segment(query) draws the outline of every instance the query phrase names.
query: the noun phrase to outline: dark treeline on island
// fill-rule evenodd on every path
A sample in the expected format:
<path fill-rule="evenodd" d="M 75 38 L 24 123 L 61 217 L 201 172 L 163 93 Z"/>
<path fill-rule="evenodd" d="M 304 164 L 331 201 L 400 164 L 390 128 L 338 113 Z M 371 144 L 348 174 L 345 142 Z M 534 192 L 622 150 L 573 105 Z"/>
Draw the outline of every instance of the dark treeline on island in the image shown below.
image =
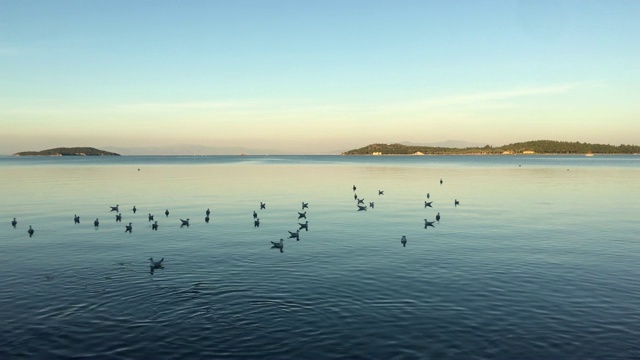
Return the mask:
<path fill-rule="evenodd" d="M 489 145 L 482 147 L 452 148 L 442 147 L 418 146 L 412 146 L 400 144 L 373 144 L 357 149 L 347 151 L 342 155 L 496 155 L 503 154 L 507 155 L 514 154 L 640 154 L 640 146 L 632 145 L 610 145 L 544 140 L 539 140 L 535 141 L 521 142 L 497 147 L 493 147 Z"/>
<path fill-rule="evenodd" d="M 90 147 L 73 147 L 69 148 L 63 147 L 59 147 L 61 148 L 56 148 L 39 151 L 30 151 L 20 152 L 13 154 L 16 156 L 120 156 L 119 154 L 98 149 Z"/>

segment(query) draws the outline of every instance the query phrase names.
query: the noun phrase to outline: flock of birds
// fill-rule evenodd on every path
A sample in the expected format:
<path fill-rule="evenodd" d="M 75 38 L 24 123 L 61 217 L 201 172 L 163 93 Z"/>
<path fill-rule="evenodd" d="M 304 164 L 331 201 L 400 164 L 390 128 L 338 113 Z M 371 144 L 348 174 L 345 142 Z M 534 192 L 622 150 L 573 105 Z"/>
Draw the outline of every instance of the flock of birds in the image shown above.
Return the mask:
<path fill-rule="evenodd" d="M 293 239 L 300 240 L 300 230 L 309 231 L 309 223 L 307 219 L 307 210 L 310 204 L 303 201 L 301 204 L 301 212 L 298 212 L 298 221 L 304 218 L 304 223 L 298 222 L 299 227 L 295 232 L 289 231 L 289 239 Z M 356 201 L 357 211 L 364 211 L 375 208 L 375 204 L 372 200 L 368 206 L 365 205 L 364 198 L 359 198 L 356 192 L 357 186 L 353 185 L 354 200 Z M 154 261 L 153 257 L 148 258 L 151 272 L 156 269 L 162 269 L 164 258 L 158 261 Z M 115 218 L 116 222 L 122 222 L 122 215 L 120 212 L 120 205 L 110 206 L 110 212 L 116 212 Z M 439 211 L 435 217 L 435 221 L 428 221 L 427 217 L 424 220 L 424 228 L 433 227 L 435 223 L 439 223 L 441 219 Z M 154 215 L 148 213 L 148 221 L 152 222 L 151 229 L 157 232 L 159 225 Z M 277 242 L 271 240 L 272 248 L 279 249 L 283 253 L 284 245 L 284 239 L 282 238 Z M 260 227 L 260 221 L 257 211 L 253 210 L 254 227 Z M 432 208 L 433 201 L 429 201 L 430 197 L 430 193 L 426 193 L 427 200 L 424 201 L 424 208 Z M 180 219 L 181 224 L 180 227 L 190 227 L 190 218 L 185 219 Z M 209 208 L 205 212 L 205 222 L 209 224 L 211 212 Z M 125 227 L 125 232 L 131 233 L 133 229 L 132 223 L 130 222 Z M 35 231 L 30 224 L 27 232 L 30 238 L 34 235 Z M 400 241 L 405 248 L 408 240 L 404 234 Z M 17 229 L 18 220 L 14 217 L 10 224 Z M 93 223 L 96 230 L 100 225 L 100 219 L 96 218 Z M 80 224 L 80 218 L 77 214 L 74 217 L 74 224 Z M 261 201 L 259 206 L 260 210 L 266 210 L 266 204 Z M 454 199 L 454 206 L 456 207 L 461 204 L 458 199 Z M 378 196 L 384 196 L 384 191 L 378 189 Z M 131 209 L 134 214 L 138 211 L 135 204 Z M 164 213 L 167 219 L 170 213 L 167 208 Z M 440 178 L 440 186 L 444 183 Z"/>

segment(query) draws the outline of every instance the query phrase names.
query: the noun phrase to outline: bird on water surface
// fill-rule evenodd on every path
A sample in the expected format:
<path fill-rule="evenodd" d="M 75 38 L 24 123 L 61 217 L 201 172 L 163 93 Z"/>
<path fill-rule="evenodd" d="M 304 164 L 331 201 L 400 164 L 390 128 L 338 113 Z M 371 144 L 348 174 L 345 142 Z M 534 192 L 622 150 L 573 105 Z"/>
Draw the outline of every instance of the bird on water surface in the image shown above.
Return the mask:
<path fill-rule="evenodd" d="M 424 228 L 426 229 L 428 227 L 435 227 L 434 224 L 434 222 L 431 222 L 426 219 L 424 219 L 425 223 Z"/>
<path fill-rule="evenodd" d="M 154 215 L 153 215 L 149 213 L 148 216 L 148 221 L 150 222 L 154 220 Z"/>
<path fill-rule="evenodd" d="M 308 203 L 302 202 L 302 209 L 308 208 Z"/>
<path fill-rule="evenodd" d="M 125 232 L 127 232 L 131 233 L 132 231 L 132 223 L 129 223 L 129 225 L 126 225 L 125 228 Z"/>
<path fill-rule="evenodd" d="M 158 223 L 156 220 L 153 225 L 152 223 L 152 230 L 156 230 L 157 232 L 158 227 Z"/>
<path fill-rule="evenodd" d="M 308 222 L 307 220 L 304 224 L 300 223 L 298 223 L 300 227 L 299 226 L 299 230 L 304 229 L 306 230 L 304 231 L 308 231 Z"/>
<path fill-rule="evenodd" d="M 284 241 L 281 237 L 280 242 L 277 242 L 271 241 L 272 245 L 272 248 L 277 248 L 282 249 L 284 246 Z"/>
<path fill-rule="evenodd" d="M 432 205 L 430 205 L 434 202 L 433 201 L 429 202 L 425 201 L 424 204 L 425 209 L 427 207 L 432 207 Z"/>
<path fill-rule="evenodd" d="M 406 247 L 407 239 L 405 235 L 403 235 L 401 239 L 401 244 L 402 242 L 403 247 Z"/>
<path fill-rule="evenodd" d="M 439 211 L 436 216 L 436 221 L 439 223 L 441 217 Z"/>
<path fill-rule="evenodd" d="M 15 229 L 17 225 L 17 221 L 15 217 L 14 217 L 11 223 L 11 224 Z"/>
<path fill-rule="evenodd" d="M 205 222 L 208 223 L 209 223 L 210 219 L 211 218 L 207 215 L 205 218 Z"/>
<path fill-rule="evenodd" d="M 137 206 L 133 206 L 132 210 L 134 214 L 135 214 L 137 210 L 136 207 Z"/>
<path fill-rule="evenodd" d="M 98 228 L 99 226 L 99 220 L 97 217 L 96 220 L 94 222 L 94 227 Z"/>
<path fill-rule="evenodd" d="M 288 231 L 290 235 L 289 238 L 294 238 L 298 241 L 300 240 L 299 235 L 299 230 L 298 230 L 295 232 Z"/>
<path fill-rule="evenodd" d="M 456 198 L 454 201 L 454 206 L 458 206 L 460 204 L 458 200 Z"/>
<path fill-rule="evenodd" d="M 367 211 L 367 207 L 362 205 L 358 205 L 358 211 Z"/>
<path fill-rule="evenodd" d="M 259 227 L 260 225 L 260 219 L 258 218 L 257 217 L 254 221 L 254 227 Z"/>
<path fill-rule="evenodd" d="M 181 227 L 185 226 L 189 227 L 189 220 L 191 219 L 187 218 L 186 220 L 180 219 L 182 223 L 181 226 Z"/>
<path fill-rule="evenodd" d="M 206 213 L 206 216 L 209 217 L 210 213 L 211 213 L 209 208 L 208 208 L 205 213 Z"/>
<path fill-rule="evenodd" d="M 298 212 L 299 216 L 298 215 L 298 219 L 305 218 L 306 220 L 306 211 L 304 212 Z"/>
<path fill-rule="evenodd" d="M 381 196 L 379 195 L 384 195 L 384 191 L 382 190 L 378 190 L 378 195 Z"/>
<path fill-rule="evenodd" d="M 162 264 L 164 260 L 164 258 L 158 261 L 154 261 L 152 257 L 149 258 L 150 263 L 150 267 L 157 269 L 162 268 Z"/>
<path fill-rule="evenodd" d="M 261 211 L 262 209 L 266 209 L 266 204 L 262 202 L 260 202 L 260 207 Z"/>
<path fill-rule="evenodd" d="M 74 222 L 75 224 L 79 224 L 80 222 L 80 217 L 76 215 L 74 215 Z"/>
<path fill-rule="evenodd" d="M 120 213 L 116 215 L 116 222 L 121 222 L 122 218 L 122 217 L 121 213 Z"/>
<path fill-rule="evenodd" d="M 28 231 L 29 237 L 32 237 L 34 233 L 34 230 L 30 224 L 29 227 Z"/>
<path fill-rule="evenodd" d="M 253 218 L 256 219 L 258 218 L 258 216 L 256 212 L 254 210 L 253 213 Z"/>
<path fill-rule="evenodd" d="M 167 209 L 166 208 L 165 213 L 166 217 L 170 216 L 169 215 L 169 210 Z"/>
<path fill-rule="evenodd" d="M 111 208 L 111 211 L 115 211 L 118 212 L 119 210 L 119 205 L 115 205 L 117 206 L 113 206 L 109 207 Z"/>

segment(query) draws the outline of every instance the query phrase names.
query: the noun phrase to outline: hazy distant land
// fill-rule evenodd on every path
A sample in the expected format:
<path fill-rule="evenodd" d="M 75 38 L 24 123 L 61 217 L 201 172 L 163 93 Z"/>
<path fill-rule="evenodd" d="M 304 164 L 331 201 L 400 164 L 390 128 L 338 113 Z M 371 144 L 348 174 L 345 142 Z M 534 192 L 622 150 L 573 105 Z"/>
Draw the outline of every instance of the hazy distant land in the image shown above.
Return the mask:
<path fill-rule="evenodd" d="M 27 151 L 15 153 L 14 156 L 120 156 L 119 154 L 112 152 L 101 150 L 91 147 L 59 147 L 45 150 L 37 151 Z"/>
<path fill-rule="evenodd" d="M 537 140 L 510 144 L 497 147 L 487 145 L 483 147 L 471 147 L 461 148 L 449 147 L 417 146 L 398 144 L 373 144 L 357 149 L 347 151 L 342 153 L 344 155 L 495 155 L 502 154 L 506 155 L 517 154 L 640 154 L 640 146 L 623 144 L 618 146 L 612 145 L 582 143 L 578 142 L 571 142 L 544 140 Z"/>

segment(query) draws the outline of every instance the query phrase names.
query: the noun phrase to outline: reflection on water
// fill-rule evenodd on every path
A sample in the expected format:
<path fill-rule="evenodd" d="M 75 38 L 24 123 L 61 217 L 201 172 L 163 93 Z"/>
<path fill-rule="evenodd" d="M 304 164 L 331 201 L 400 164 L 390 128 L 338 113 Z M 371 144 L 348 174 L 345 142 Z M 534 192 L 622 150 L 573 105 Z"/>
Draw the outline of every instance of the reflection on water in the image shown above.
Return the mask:
<path fill-rule="evenodd" d="M 640 191 L 638 157 L 324 157 L 124 157 L 116 159 L 66 159 L 0 158 L 0 213 L 6 222 L 1 228 L 0 332 L 12 335 L 0 343 L 0 358 L 140 358 L 152 353 L 161 358 L 458 358 L 533 359 L 636 358 L 640 352 L 636 337 L 640 329 L 640 297 L 637 235 Z M 166 258 L 159 268 L 150 265 L 150 257 Z M 122 225 L 110 208 L 118 203 Z M 125 234 L 123 225 L 131 223 L 134 231 Z M 36 231 L 31 239 L 26 232 L 30 224 Z"/>

